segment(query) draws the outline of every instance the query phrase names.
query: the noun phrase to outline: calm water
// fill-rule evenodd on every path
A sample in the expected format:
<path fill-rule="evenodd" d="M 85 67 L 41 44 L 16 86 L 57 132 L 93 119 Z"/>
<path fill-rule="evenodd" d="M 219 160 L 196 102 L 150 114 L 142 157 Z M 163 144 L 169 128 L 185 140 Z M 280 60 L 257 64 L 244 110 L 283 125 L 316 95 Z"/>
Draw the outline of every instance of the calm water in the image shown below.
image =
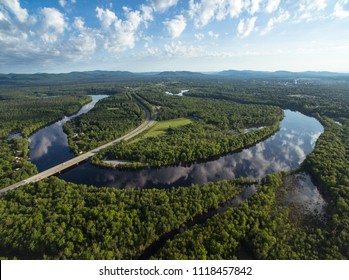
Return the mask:
<path fill-rule="evenodd" d="M 311 180 L 310 176 L 304 173 L 300 173 L 298 174 L 292 175 L 286 181 L 284 185 L 286 190 L 284 200 L 284 205 L 289 205 L 291 204 L 295 206 L 295 211 L 299 214 L 306 215 L 310 215 L 318 219 L 323 221 L 325 220 L 327 203 L 321 195 L 318 189 Z"/>
<path fill-rule="evenodd" d="M 109 96 L 106 95 L 91 95 L 93 101 L 85 105 L 75 114 L 69 117 L 65 117 L 61 120 L 55 123 L 40 130 L 29 138 L 30 146 L 29 144 L 31 162 L 35 164 L 39 171 L 43 171 L 51 167 L 70 159 L 74 157 L 74 154 L 69 150 L 67 136 L 63 131 L 63 125 L 68 121 L 82 114 L 86 113 L 92 109 L 98 101 Z"/>
<path fill-rule="evenodd" d="M 137 170 L 115 170 L 96 167 L 87 162 L 67 171 L 60 176 L 62 179 L 76 183 L 81 183 L 98 186 L 106 186 L 118 188 L 145 188 L 150 187 L 165 188 L 169 186 L 186 186 L 195 183 L 201 184 L 210 181 L 216 181 L 238 177 L 248 177 L 256 179 L 262 178 L 266 175 L 274 172 L 296 168 L 314 148 L 317 139 L 323 131 L 322 125 L 314 118 L 309 117 L 297 112 L 285 110 L 285 117 L 281 123 L 281 128 L 277 133 L 265 140 L 250 148 L 245 149 L 240 152 L 220 157 L 219 159 L 210 161 L 203 163 L 195 163 L 189 166 L 181 166 L 158 168 L 149 168 Z"/>

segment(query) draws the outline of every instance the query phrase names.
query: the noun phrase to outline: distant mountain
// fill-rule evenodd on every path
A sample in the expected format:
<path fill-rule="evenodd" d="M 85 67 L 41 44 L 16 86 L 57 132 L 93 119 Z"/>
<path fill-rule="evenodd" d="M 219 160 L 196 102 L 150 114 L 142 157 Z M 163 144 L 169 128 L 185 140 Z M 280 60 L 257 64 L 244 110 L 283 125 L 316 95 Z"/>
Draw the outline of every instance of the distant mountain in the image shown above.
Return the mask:
<path fill-rule="evenodd" d="M 289 79 L 310 78 L 349 79 L 349 74 L 322 71 L 322 72 L 311 71 L 301 72 L 277 71 L 273 72 L 245 70 L 244 71 L 234 70 L 228 70 L 217 72 L 204 73 L 187 71 L 171 71 L 157 72 L 135 73 L 124 71 L 105 71 L 95 70 L 97 71 L 75 72 L 56 74 L 41 73 L 31 74 L 16 74 L 12 73 L 8 74 L 0 74 L 0 87 L 17 86 L 43 86 L 71 84 L 110 82 L 129 81 L 137 79 L 151 80 L 182 79 L 238 79 L 242 80 L 255 79 Z"/>
<path fill-rule="evenodd" d="M 108 82 L 113 82 L 117 81 L 128 80 L 141 77 L 141 74 L 136 74 L 131 72 L 123 71 L 88 71 L 84 72 L 75 72 L 56 74 L 39 73 L 33 74 L 0 74 L 0 86 L 26 86 L 49 85 L 69 84 L 80 83 Z"/>
<path fill-rule="evenodd" d="M 189 78 L 201 77 L 205 77 L 208 75 L 199 72 L 181 71 L 165 71 L 157 74 L 157 76 L 165 78 L 184 78 L 188 77 Z"/>
<path fill-rule="evenodd" d="M 294 72 L 286 71 L 281 71 L 283 70 L 272 72 L 263 71 L 241 70 L 243 71 L 235 70 L 224 70 L 226 71 L 217 72 L 216 75 L 218 76 L 237 79 L 256 79 L 279 78 L 288 79 L 307 78 L 332 78 L 349 77 L 349 74 L 332 72 L 321 71 L 317 72 L 317 71 Z"/>

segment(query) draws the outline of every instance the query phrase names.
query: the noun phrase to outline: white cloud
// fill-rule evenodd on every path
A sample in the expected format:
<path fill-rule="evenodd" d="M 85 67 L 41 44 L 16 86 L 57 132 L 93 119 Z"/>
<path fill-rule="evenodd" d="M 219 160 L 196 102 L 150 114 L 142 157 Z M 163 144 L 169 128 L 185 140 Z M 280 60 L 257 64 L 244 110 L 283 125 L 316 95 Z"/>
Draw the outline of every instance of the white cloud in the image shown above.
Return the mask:
<path fill-rule="evenodd" d="M 114 30 L 111 31 L 104 46 L 108 51 L 113 52 L 119 52 L 124 51 L 128 49 L 134 48 L 137 37 L 137 32 L 142 22 L 142 17 L 139 11 L 128 11 L 126 14 L 126 19 L 122 21 L 123 20 L 116 20 L 114 24 Z"/>
<path fill-rule="evenodd" d="M 178 1 L 179 0 L 153 0 L 151 1 L 155 11 L 163 12 L 167 10 L 171 7 L 177 5 Z"/>
<path fill-rule="evenodd" d="M 7 20 L 7 16 L 2 12 L 0 10 L 0 21 L 6 21 Z"/>
<path fill-rule="evenodd" d="M 248 0 L 245 4 L 243 0 L 200 0 L 196 2 L 194 0 L 190 0 L 188 13 L 191 19 L 193 19 L 196 27 L 202 27 L 208 24 L 211 20 L 216 20 L 220 21 L 225 19 L 230 16 L 231 18 L 238 17 L 241 13 L 246 7 L 245 5 L 247 2 L 249 7 L 250 3 Z M 251 8 L 253 11 L 257 9 L 256 2 L 258 5 L 259 10 L 259 0 L 254 0 L 256 1 Z"/>
<path fill-rule="evenodd" d="M 75 28 L 80 31 L 83 31 L 85 28 L 84 24 L 85 26 L 85 24 L 84 20 L 80 17 L 75 17 L 73 25 L 74 27 Z"/>
<path fill-rule="evenodd" d="M 108 9 L 105 10 L 99 7 L 96 7 L 97 17 L 99 20 L 101 24 L 104 29 L 108 29 L 112 24 L 118 20 L 118 19 L 114 12 L 113 12 Z"/>
<path fill-rule="evenodd" d="M 25 22 L 28 18 L 28 13 L 26 9 L 21 8 L 20 4 L 18 0 L 1 0 L 0 3 L 4 5 L 10 12 L 12 12 L 21 23 Z"/>
<path fill-rule="evenodd" d="M 65 8 L 67 5 L 67 0 L 59 0 L 59 3 L 62 8 Z M 71 3 L 74 4 L 76 3 L 76 0 L 70 0 Z"/>
<path fill-rule="evenodd" d="M 64 8 L 66 4 L 66 0 L 59 0 L 59 4 Z"/>
<path fill-rule="evenodd" d="M 186 45 L 188 44 L 184 44 L 180 41 L 176 42 L 171 42 L 170 44 L 166 44 L 164 47 L 164 51 L 166 56 L 173 57 L 179 56 L 180 57 L 198 57 L 202 55 L 203 53 L 203 47 L 199 46 L 193 46 L 192 44 Z"/>
<path fill-rule="evenodd" d="M 145 21 L 152 21 L 153 19 L 153 8 L 149 6 L 143 5 L 141 5 L 142 16 Z"/>
<path fill-rule="evenodd" d="M 266 12 L 268 13 L 272 13 L 277 10 L 280 4 L 280 0 L 269 0 L 266 6 Z"/>
<path fill-rule="evenodd" d="M 153 12 L 152 8 L 148 6 L 142 5 L 140 10 L 132 10 L 127 7 L 123 7 L 123 11 L 125 16 L 124 20 L 118 18 L 114 12 L 108 9 L 104 9 L 99 7 L 96 8 L 96 15 L 100 22 L 102 26 L 102 31 L 104 38 L 104 48 L 110 52 L 121 52 L 130 49 L 134 48 L 136 42 L 141 36 L 139 31 L 142 24 L 147 27 L 147 22 L 153 20 Z"/>
<path fill-rule="evenodd" d="M 251 0 L 250 3 L 249 13 L 252 15 L 253 15 L 261 10 L 260 9 L 261 0 Z M 246 2 L 248 2 L 247 0 Z"/>
<path fill-rule="evenodd" d="M 253 31 L 255 27 L 255 24 L 257 17 L 253 17 L 249 19 L 241 19 L 239 23 L 237 28 L 238 36 L 242 38 L 244 38 L 250 35 Z"/>
<path fill-rule="evenodd" d="M 52 43 L 56 41 L 57 41 L 59 35 L 64 33 L 64 31 L 67 26 L 65 22 L 63 14 L 58 11 L 57 9 L 53 8 L 48 8 L 44 7 L 40 11 L 43 17 L 42 22 L 42 28 L 43 32 L 41 35 L 41 37 L 43 41 Z"/>
<path fill-rule="evenodd" d="M 189 15 L 194 21 L 195 26 L 198 27 L 207 25 L 212 19 L 223 20 L 228 13 L 228 2 L 225 0 L 201 0 L 201 2 L 195 2 L 194 0 L 190 0 L 189 5 L 189 12 L 188 10 Z"/>
<path fill-rule="evenodd" d="M 194 36 L 197 40 L 202 41 L 200 40 L 204 39 L 205 35 L 202 33 L 196 33 L 195 35 L 194 33 Z"/>
<path fill-rule="evenodd" d="M 265 35 L 266 34 L 272 30 L 275 24 L 284 22 L 285 21 L 290 18 L 290 15 L 288 11 L 281 11 L 279 15 L 270 19 L 269 20 L 266 27 L 261 31 L 261 35 Z"/>
<path fill-rule="evenodd" d="M 244 7 L 244 4 L 242 0 L 229 0 L 229 12 L 231 17 L 238 17 L 242 11 Z"/>
<path fill-rule="evenodd" d="M 219 34 L 215 33 L 211 30 L 211 31 L 208 32 L 209 37 L 214 38 L 215 38 L 215 39 L 219 37 Z"/>
<path fill-rule="evenodd" d="M 183 15 L 178 15 L 174 18 L 175 19 L 167 20 L 163 22 L 166 27 L 172 38 L 176 38 L 180 36 L 185 29 L 186 27 L 186 20 Z"/>
<path fill-rule="evenodd" d="M 349 4 L 349 0 L 339 0 L 335 5 L 333 15 L 334 17 L 342 19 L 348 17 L 349 17 L 349 9 L 347 10 L 344 9 L 344 5 L 345 5 Z"/>
<path fill-rule="evenodd" d="M 298 11 L 300 14 L 298 18 L 298 20 L 304 20 L 308 21 L 316 19 L 318 16 L 319 12 L 323 11 L 327 7 L 327 3 L 326 0 L 302 0 L 299 5 L 299 9 Z"/>
<path fill-rule="evenodd" d="M 85 55 L 93 53 L 96 49 L 97 46 L 95 37 L 90 34 L 86 33 L 82 33 L 77 36 L 73 37 L 71 37 L 69 41 L 71 44 L 71 49 L 67 51 L 76 57 L 76 59 L 78 59 Z"/>

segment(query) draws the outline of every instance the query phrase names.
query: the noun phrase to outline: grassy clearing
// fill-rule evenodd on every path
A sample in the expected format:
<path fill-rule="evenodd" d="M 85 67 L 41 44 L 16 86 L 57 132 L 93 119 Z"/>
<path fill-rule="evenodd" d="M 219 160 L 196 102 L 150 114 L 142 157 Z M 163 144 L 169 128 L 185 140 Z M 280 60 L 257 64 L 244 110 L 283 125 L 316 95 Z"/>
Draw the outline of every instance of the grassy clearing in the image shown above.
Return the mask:
<path fill-rule="evenodd" d="M 142 137 L 156 137 L 165 134 L 167 129 L 170 127 L 173 128 L 175 128 L 187 125 L 193 122 L 189 119 L 185 118 L 178 118 L 176 119 L 165 121 L 158 122 Z"/>

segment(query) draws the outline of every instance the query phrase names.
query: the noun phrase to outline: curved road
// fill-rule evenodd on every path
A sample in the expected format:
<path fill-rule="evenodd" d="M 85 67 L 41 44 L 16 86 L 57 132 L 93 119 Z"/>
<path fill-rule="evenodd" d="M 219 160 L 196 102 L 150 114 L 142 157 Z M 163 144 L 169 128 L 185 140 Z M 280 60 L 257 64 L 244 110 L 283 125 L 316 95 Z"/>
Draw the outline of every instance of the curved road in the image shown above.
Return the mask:
<path fill-rule="evenodd" d="M 101 151 L 101 150 L 111 146 L 123 140 L 128 140 L 136 136 L 144 131 L 154 124 L 157 117 L 157 110 L 154 116 L 151 120 L 151 115 L 149 110 L 135 98 L 134 99 L 137 103 L 146 113 L 146 117 L 143 123 L 135 129 L 123 136 L 119 138 L 78 156 L 65 162 L 64 162 L 46 170 L 31 177 L 16 183 L 0 190 L 0 195 L 10 190 L 13 190 L 21 186 L 31 183 L 36 182 L 53 175 L 73 166 L 78 164 L 86 160 Z"/>

